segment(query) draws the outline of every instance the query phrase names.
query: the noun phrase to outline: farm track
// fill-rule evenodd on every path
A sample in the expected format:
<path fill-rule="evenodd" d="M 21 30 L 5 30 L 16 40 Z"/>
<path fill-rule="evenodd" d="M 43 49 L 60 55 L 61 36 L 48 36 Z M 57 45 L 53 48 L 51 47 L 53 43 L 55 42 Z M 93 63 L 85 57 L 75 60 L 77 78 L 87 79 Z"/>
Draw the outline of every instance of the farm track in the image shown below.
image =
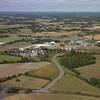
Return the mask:
<path fill-rule="evenodd" d="M 44 87 L 38 90 L 33 90 L 33 95 L 36 93 L 49 93 L 49 89 L 53 87 L 58 81 L 62 79 L 64 75 L 64 71 L 62 66 L 61 66 L 57 60 L 57 57 L 64 55 L 65 54 L 57 54 L 59 55 L 55 55 L 52 59 L 52 62 L 57 65 L 57 66 L 59 70 L 60 71 L 58 76 L 52 81 L 47 85 Z M 67 94 L 76 95 L 89 97 L 93 97 L 100 98 L 100 95 L 95 95 L 84 93 L 79 92 L 81 93 L 70 92 L 58 91 L 54 91 L 51 93 L 56 94 Z M 2 97 L 3 99 L 3 95 L 0 99 L 1 100 Z M 4 97 L 5 97 L 5 96 L 4 95 Z"/>
<path fill-rule="evenodd" d="M 55 55 L 52 59 L 52 62 L 56 64 L 59 70 L 60 71 L 58 76 L 46 86 L 43 88 L 39 90 L 33 90 L 33 92 L 50 92 L 48 90 L 53 86 L 61 79 L 62 79 L 64 75 L 64 71 L 62 67 L 57 60 L 57 57 L 62 55 L 60 53 L 59 55 Z"/>
<path fill-rule="evenodd" d="M 61 66 L 57 60 L 57 57 L 64 55 L 65 54 L 57 54 L 59 55 L 55 55 L 52 59 L 52 62 L 56 64 L 60 72 L 58 76 L 59 77 L 57 77 L 46 86 L 43 88 L 39 90 L 33 90 L 33 93 L 48 93 L 50 88 L 52 88 L 58 81 L 62 79 L 64 75 L 64 71 L 62 66 Z M 86 93 L 83 93 L 79 92 L 81 93 L 69 92 L 59 91 L 55 91 L 51 93 L 58 94 L 65 94 L 78 95 L 82 96 L 93 97 L 100 98 L 100 95 L 94 95 Z"/>

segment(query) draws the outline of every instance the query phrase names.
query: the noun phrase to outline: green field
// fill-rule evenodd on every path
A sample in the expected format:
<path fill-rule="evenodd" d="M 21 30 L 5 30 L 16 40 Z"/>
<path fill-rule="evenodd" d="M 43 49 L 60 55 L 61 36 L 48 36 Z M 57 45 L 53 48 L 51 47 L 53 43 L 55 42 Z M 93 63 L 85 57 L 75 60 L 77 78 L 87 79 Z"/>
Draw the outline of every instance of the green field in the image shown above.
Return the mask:
<path fill-rule="evenodd" d="M 17 40 L 21 40 L 22 38 L 23 37 L 19 37 L 16 35 L 9 35 L 9 37 L 1 38 L 0 37 L 0 42 L 7 43 L 7 42 L 11 42 Z"/>
<path fill-rule="evenodd" d="M 89 65 L 83 66 L 85 67 L 76 68 L 77 71 L 79 71 L 81 76 L 87 79 L 93 78 L 97 78 L 100 79 L 100 55 L 95 55 L 96 59 L 96 64 Z"/>
<path fill-rule="evenodd" d="M 62 92 L 69 93 L 81 93 L 85 94 L 98 95 L 100 96 L 100 90 L 99 89 L 92 86 L 79 78 L 75 77 L 76 76 L 66 74 L 62 80 L 61 80 L 53 86 L 50 90 L 53 92 L 57 92 L 64 93 Z"/>
<path fill-rule="evenodd" d="M 45 79 L 54 80 L 52 79 L 56 78 L 59 73 L 59 71 L 56 65 L 54 64 L 51 64 L 47 65 L 44 67 L 40 69 L 31 71 L 27 73 L 28 76 L 39 77 Z"/>
<path fill-rule="evenodd" d="M 49 83 L 49 81 L 44 79 L 37 78 L 25 76 L 19 76 L 19 77 L 9 80 L 0 84 L 5 85 L 12 87 L 26 88 L 33 89 L 39 89 L 43 87 L 44 86 Z"/>
<path fill-rule="evenodd" d="M 18 62 L 22 61 L 22 58 L 21 57 L 13 56 L 8 55 L 0 54 L 0 63 L 12 63 L 10 62 L 14 63 L 12 62 Z"/>

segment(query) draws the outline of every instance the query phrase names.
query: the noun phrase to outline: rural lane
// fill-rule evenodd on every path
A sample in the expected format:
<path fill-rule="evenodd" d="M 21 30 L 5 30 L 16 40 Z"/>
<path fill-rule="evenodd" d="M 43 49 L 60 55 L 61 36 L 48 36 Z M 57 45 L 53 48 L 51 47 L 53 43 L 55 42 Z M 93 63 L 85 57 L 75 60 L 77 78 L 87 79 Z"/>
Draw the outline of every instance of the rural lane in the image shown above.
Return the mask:
<path fill-rule="evenodd" d="M 57 66 L 59 70 L 59 75 L 47 85 L 43 88 L 42 88 L 39 90 L 33 90 L 33 92 L 48 92 L 49 89 L 55 85 L 58 81 L 62 79 L 64 75 L 64 71 L 62 66 L 61 66 L 57 60 L 57 57 L 61 56 L 63 54 L 57 54 L 59 55 L 55 55 L 52 59 L 52 62 L 57 65 Z"/>

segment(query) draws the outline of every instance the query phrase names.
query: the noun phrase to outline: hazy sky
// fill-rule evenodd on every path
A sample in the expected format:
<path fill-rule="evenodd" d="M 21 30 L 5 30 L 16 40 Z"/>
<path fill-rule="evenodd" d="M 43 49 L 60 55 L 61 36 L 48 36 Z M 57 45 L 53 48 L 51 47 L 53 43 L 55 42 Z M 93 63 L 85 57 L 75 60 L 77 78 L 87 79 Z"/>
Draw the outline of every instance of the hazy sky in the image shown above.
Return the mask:
<path fill-rule="evenodd" d="M 100 11 L 100 0 L 0 0 L 0 11 L 68 11 L 66 12 L 70 11 L 68 12 L 72 11 L 70 12 L 75 11 L 94 11 L 92 12 L 96 11 Z"/>

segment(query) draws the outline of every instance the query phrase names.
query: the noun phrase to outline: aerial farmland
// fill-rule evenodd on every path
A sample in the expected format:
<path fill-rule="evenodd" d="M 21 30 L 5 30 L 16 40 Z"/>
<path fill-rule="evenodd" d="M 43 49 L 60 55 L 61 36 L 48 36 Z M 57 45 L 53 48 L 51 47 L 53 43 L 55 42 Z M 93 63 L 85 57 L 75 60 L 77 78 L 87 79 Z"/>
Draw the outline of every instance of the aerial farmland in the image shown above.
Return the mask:
<path fill-rule="evenodd" d="M 75 14 L 65 13 L 23 13 L 21 14 L 12 12 L 14 13 L 0 13 L 0 100 L 56 100 L 54 99 L 63 100 L 81 100 L 79 99 L 86 100 L 100 100 L 100 29 L 100 15 L 96 15 L 88 14 L 83 13 L 83 17 L 79 12 L 77 16 Z"/>

